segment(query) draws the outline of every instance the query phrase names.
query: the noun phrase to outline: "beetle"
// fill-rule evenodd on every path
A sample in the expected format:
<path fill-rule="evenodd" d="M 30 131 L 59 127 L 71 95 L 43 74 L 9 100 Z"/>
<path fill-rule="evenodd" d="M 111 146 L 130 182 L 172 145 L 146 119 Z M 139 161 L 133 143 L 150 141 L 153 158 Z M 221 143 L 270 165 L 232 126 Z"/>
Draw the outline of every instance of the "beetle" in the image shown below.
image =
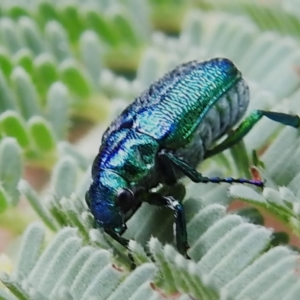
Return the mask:
<path fill-rule="evenodd" d="M 180 178 L 187 175 L 193 182 L 206 183 L 210 182 L 243 183 L 263 187 L 263 182 L 255 179 L 207 177 L 196 171 L 196 167 L 202 161 L 231 147 L 241 140 L 263 116 L 277 122 L 297 128 L 300 124 L 300 118 L 295 115 L 259 110 L 253 111 L 237 128 L 233 129 L 245 114 L 249 101 L 249 88 L 241 73 L 230 60 L 223 58 L 217 58 L 202 62 L 193 61 L 180 65 L 149 86 L 145 91 L 114 120 L 103 135 L 101 146 L 92 166 L 92 182 L 86 194 L 86 202 L 94 218 L 97 225 L 122 245 L 128 248 L 128 240 L 122 237 L 126 228 L 126 221 L 133 215 L 143 202 L 155 205 L 167 207 L 174 211 L 176 244 L 178 251 L 187 257 L 188 246 L 185 217 L 183 205 L 172 196 L 166 196 L 152 190 L 159 185 L 171 186 L 177 183 Z M 216 142 L 230 131 L 230 135 L 221 142 Z"/>

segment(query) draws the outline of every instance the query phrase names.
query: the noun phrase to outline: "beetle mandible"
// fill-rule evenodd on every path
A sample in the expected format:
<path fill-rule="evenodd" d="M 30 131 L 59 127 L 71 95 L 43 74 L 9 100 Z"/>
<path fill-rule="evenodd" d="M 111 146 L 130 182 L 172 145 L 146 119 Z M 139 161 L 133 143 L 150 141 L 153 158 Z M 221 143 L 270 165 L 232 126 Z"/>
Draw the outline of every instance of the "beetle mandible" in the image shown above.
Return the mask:
<path fill-rule="evenodd" d="M 253 111 L 235 130 L 231 130 L 240 120 L 245 113 L 249 102 L 249 89 L 240 72 L 230 60 L 223 58 L 216 58 L 204 62 L 192 61 L 179 66 L 154 83 L 146 90 L 114 120 L 103 135 L 101 146 L 92 166 L 92 183 L 86 195 L 86 201 L 97 225 L 102 228 L 112 237 L 128 249 L 128 241 L 120 235 L 126 230 L 126 222 L 144 202 L 155 205 L 167 207 L 174 211 L 176 241 L 178 250 L 187 257 L 188 246 L 185 217 L 183 205 L 171 196 L 165 196 L 150 190 L 160 184 L 172 186 L 183 176 L 189 177 L 192 181 L 206 183 L 210 182 L 245 183 L 263 187 L 263 183 L 257 180 L 211 177 L 206 177 L 196 171 L 197 165 L 202 161 L 231 147 L 240 141 L 263 116 L 277 122 L 297 128 L 300 126 L 300 118 L 295 115 L 259 110 Z M 215 146 L 218 139 L 225 135 L 229 130 L 233 132 L 224 140 Z"/>

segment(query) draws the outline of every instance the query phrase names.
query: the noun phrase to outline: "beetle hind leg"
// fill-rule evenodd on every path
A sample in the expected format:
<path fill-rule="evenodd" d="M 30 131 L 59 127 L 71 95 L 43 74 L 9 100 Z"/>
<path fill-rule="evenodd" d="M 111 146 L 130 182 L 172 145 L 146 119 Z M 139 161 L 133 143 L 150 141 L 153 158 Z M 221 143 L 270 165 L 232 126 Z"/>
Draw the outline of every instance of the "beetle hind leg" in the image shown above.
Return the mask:
<path fill-rule="evenodd" d="M 239 125 L 237 129 L 233 130 L 232 134 L 231 134 L 221 143 L 214 148 L 210 150 L 206 151 L 204 158 L 207 158 L 217 154 L 233 146 L 243 139 L 250 131 L 257 122 L 264 116 L 271 120 L 284 125 L 290 126 L 296 128 L 300 128 L 300 120 L 299 116 L 276 112 L 273 112 L 261 110 L 255 110 Z"/>

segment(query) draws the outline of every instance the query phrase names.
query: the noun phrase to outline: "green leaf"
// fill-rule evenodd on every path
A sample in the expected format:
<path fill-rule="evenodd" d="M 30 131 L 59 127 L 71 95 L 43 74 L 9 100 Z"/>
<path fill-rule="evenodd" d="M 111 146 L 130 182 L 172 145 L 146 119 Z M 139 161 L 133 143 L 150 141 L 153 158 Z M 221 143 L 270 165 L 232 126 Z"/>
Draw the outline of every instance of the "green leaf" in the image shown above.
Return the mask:
<path fill-rule="evenodd" d="M 0 214 L 4 212 L 7 208 L 8 206 L 9 201 L 10 203 L 9 197 L 6 193 L 3 187 L 1 185 L 0 188 Z"/>
<path fill-rule="evenodd" d="M 33 57 L 32 52 L 25 48 L 23 48 L 15 54 L 13 58 L 15 65 L 20 66 L 29 74 L 32 76 L 33 72 Z"/>
<path fill-rule="evenodd" d="M 86 227 L 84 222 L 81 218 L 80 215 L 82 211 L 82 207 L 78 207 L 79 205 L 76 206 L 75 203 L 81 201 L 72 195 L 70 198 L 62 198 L 60 201 L 61 207 L 64 213 L 67 217 L 67 224 L 78 229 L 81 235 L 85 240 L 89 240 L 89 235 L 88 230 L 89 232 L 89 227 Z"/>
<path fill-rule="evenodd" d="M 74 145 L 71 144 L 67 142 L 63 141 L 64 142 L 60 142 L 58 146 L 59 151 L 62 156 L 67 156 L 67 155 L 73 158 L 76 163 L 82 170 L 86 170 L 88 168 L 89 164 L 89 163 L 88 159 L 75 148 Z"/>
<path fill-rule="evenodd" d="M 76 186 L 77 176 L 77 168 L 76 164 L 72 158 L 67 156 L 65 157 L 60 159 L 54 168 L 52 176 L 52 185 L 54 189 L 55 193 L 55 194 L 59 199 L 62 197 L 69 197 L 74 190 L 75 184 Z"/>
<path fill-rule="evenodd" d="M 52 255 L 53 255 L 52 260 L 47 269 L 48 271 L 43 273 L 42 277 L 38 280 L 37 285 L 37 289 L 41 294 L 46 295 L 50 294 L 52 290 L 55 286 L 63 273 L 70 263 L 75 255 L 77 254 L 80 249 L 81 241 L 78 237 L 68 237 L 55 251 Z"/>
<path fill-rule="evenodd" d="M 150 39 L 152 28 L 152 26 L 150 18 L 151 11 L 150 4 L 148 0 L 129 0 L 127 5 L 128 11 L 128 15 L 134 31 L 135 31 L 140 42 L 148 41 Z M 123 11 L 125 11 L 124 8 Z"/>
<path fill-rule="evenodd" d="M 9 8 L 7 12 L 8 15 L 12 18 L 16 20 L 18 19 L 22 16 L 28 16 L 28 12 L 23 6 L 19 5 L 16 3 L 11 3 Z"/>
<path fill-rule="evenodd" d="M 247 154 L 247 149 L 246 151 L 245 145 L 243 141 L 242 141 L 230 148 L 230 152 L 234 160 L 238 174 L 242 174 L 240 176 L 248 177 L 249 179 L 250 175 L 250 170 L 249 172 L 250 167 L 250 163 L 249 158 Z"/>
<path fill-rule="evenodd" d="M 38 151 L 42 152 L 43 153 L 52 151 L 55 149 L 56 143 L 52 129 L 50 124 L 43 118 L 39 116 L 36 116 L 31 118 L 28 122 L 28 129 L 31 137 Z"/>
<path fill-rule="evenodd" d="M 29 294 L 23 289 L 22 285 L 17 282 L 16 282 L 5 273 L 1 273 L 0 275 L 0 279 L 2 283 L 6 286 L 7 290 L 8 288 L 12 294 L 15 295 L 18 300 L 30 300 Z"/>
<path fill-rule="evenodd" d="M 51 86 L 48 91 L 46 102 L 47 102 L 46 106 L 47 118 L 51 125 L 54 131 L 55 135 L 58 140 L 62 140 L 66 137 L 68 126 L 69 128 L 69 118 L 68 120 L 69 112 L 69 104 L 70 102 L 67 87 L 63 83 L 59 82 L 54 82 Z"/>
<path fill-rule="evenodd" d="M 0 299 L 3 300 L 17 300 L 19 299 L 14 296 L 10 294 L 9 294 L 5 291 L 3 290 L 5 289 L 1 289 L 0 292 Z"/>
<path fill-rule="evenodd" d="M 59 232 L 47 247 L 41 254 L 30 274 L 27 279 L 29 284 L 33 284 L 37 288 L 42 280 L 43 276 L 46 277 L 45 269 L 48 269 L 55 256 L 64 244 L 66 242 L 70 241 L 71 238 L 78 246 L 78 241 L 76 238 L 76 229 L 68 227 L 59 231 Z M 31 247 L 39 248 L 40 246 L 39 244 L 35 245 L 33 243 Z M 48 274 L 52 273 L 48 270 Z M 65 254 L 68 255 L 68 250 Z M 52 266 L 56 265 L 52 263 Z M 58 264 L 60 262 L 56 261 Z M 30 246 L 30 244 L 27 245 Z"/>
<path fill-rule="evenodd" d="M 64 211 L 62 209 L 60 201 L 62 199 L 59 199 L 54 195 L 47 199 L 46 205 L 51 214 L 55 220 L 60 226 L 60 227 L 64 227 L 70 225 L 70 223 L 68 217 Z"/>
<path fill-rule="evenodd" d="M 19 114 L 13 111 L 6 111 L 6 112 L 0 115 L 0 125 L 1 131 L 5 136 L 14 137 L 22 148 L 28 148 L 30 143 L 28 131 L 25 124 L 24 120 L 21 118 Z"/>
<path fill-rule="evenodd" d="M 153 263 L 147 263 L 137 268 L 136 268 L 135 272 L 132 272 L 110 296 L 111 300 L 125 299 L 129 299 L 136 291 L 142 284 L 148 281 L 153 280 L 153 277 L 156 275 L 157 269 Z"/>
<path fill-rule="evenodd" d="M 243 217 L 250 222 L 257 225 L 264 225 L 264 219 L 259 210 L 255 208 L 251 207 L 247 207 L 242 209 L 236 210 L 234 212 L 235 214 L 239 214 L 238 215 Z"/>
<path fill-rule="evenodd" d="M 60 19 L 62 23 L 68 32 L 68 35 L 72 43 L 77 43 L 80 33 L 84 30 L 84 26 L 82 18 L 79 8 L 73 4 L 69 3 L 71 4 L 66 4 L 61 7 L 60 12 Z"/>
<path fill-rule="evenodd" d="M 263 157 L 265 159 L 266 169 L 270 175 L 272 173 L 272 178 L 277 184 L 284 185 L 288 185 L 299 172 L 299 166 L 300 166 L 298 158 L 300 151 L 298 144 L 300 140 L 299 135 L 299 131 L 292 128 L 285 128 L 278 137 L 274 143 L 270 147 Z M 276 153 L 279 154 L 271 164 L 270 160 Z M 288 142 L 285 144 L 290 146 L 288 147 L 284 147 L 284 142 Z"/>
<path fill-rule="evenodd" d="M 110 20 L 106 19 L 103 15 L 96 11 L 95 10 L 87 9 L 84 16 L 87 26 L 97 32 L 100 38 L 111 46 L 116 46 L 120 43 L 120 39 L 118 34 L 115 28 Z"/>
<path fill-rule="evenodd" d="M 1 70 L 7 79 L 10 75 L 13 68 L 13 64 L 11 60 L 11 58 L 5 48 L 0 47 L 0 66 Z"/>
<path fill-rule="evenodd" d="M 112 17 L 113 22 L 116 26 L 116 28 L 119 32 L 119 35 L 124 38 L 122 39 L 126 44 L 127 42 L 130 46 L 134 47 L 138 46 L 139 42 L 139 41 L 132 27 L 132 25 L 128 17 L 129 16 L 124 15 L 123 11 L 115 13 Z"/>
<path fill-rule="evenodd" d="M 89 82 L 86 77 L 82 71 L 76 64 L 73 60 L 69 59 L 63 62 L 59 67 L 59 69 L 60 75 L 63 81 L 67 86 L 70 91 L 71 92 L 75 94 L 83 100 L 88 98 L 90 96 L 91 92 L 91 87 Z"/>
<path fill-rule="evenodd" d="M 45 26 L 47 22 L 54 20 L 59 20 L 59 16 L 55 8 L 55 4 L 51 2 L 42 1 L 37 4 L 38 16 L 39 19 L 43 26 Z"/>
<path fill-rule="evenodd" d="M 76 278 L 79 271 L 85 266 L 87 261 L 95 254 L 96 250 L 96 249 L 90 246 L 86 246 L 81 249 L 74 257 L 72 262 L 65 271 L 60 281 L 56 284 L 51 293 L 50 297 L 54 297 L 53 296 L 58 294 L 63 288 L 66 289 L 70 290 L 71 287 L 73 283 Z"/>
<path fill-rule="evenodd" d="M 32 207 L 47 226 L 54 231 L 58 229 L 58 226 L 54 219 L 51 215 L 49 211 L 45 206 L 40 200 L 37 194 L 25 180 L 21 180 L 18 185 L 18 189 L 21 194 L 24 195 Z"/>
<path fill-rule="evenodd" d="M 159 68 L 160 63 L 156 54 L 153 50 L 149 49 L 144 53 L 144 54 L 140 63 L 140 65 L 138 69 L 137 77 L 144 88 L 150 84 L 157 78 L 160 71 Z"/>
<path fill-rule="evenodd" d="M 260 160 L 259 160 L 257 152 L 258 151 L 252 150 L 252 162 L 254 166 L 263 168 L 265 167 L 263 162 Z"/>
<path fill-rule="evenodd" d="M 22 280 L 28 276 L 32 270 L 38 258 L 43 245 L 44 235 L 45 234 L 44 229 L 42 225 L 38 223 L 32 223 L 27 229 L 23 237 L 22 244 L 20 248 L 20 256 L 18 260 L 17 266 L 15 267 L 16 271 L 13 273 L 13 277 L 18 280 Z"/>
<path fill-rule="evenodd" d="M 88 72 L 93 81 L 95 88 L 98 84 L 99 78 L 102 67 L 103 62 L 101 57 L 103 54 L 104 49 L 102 49 L 103 47 L 100 42 L 98 37 L 95 32 L 88 30 L 90 31 L 86 31 L 81 35 L 80 42 L 81 53 L 83 61 Z"/>
<path fill-rule="evenodd" d="M 93 279 L 82 295 L 82 299 L 88 300 L 89 299 L 100 297 L 103 299 L 107 299 L 118 286 L 122 280 L 124 275 L 124 273 L 117 269 L 112 265 L 108 265 L 100 271 Z"/>
<path fill-rule="evenodd" d="M 96 229 L 91 229 L 90 232 L 90 240 L 92 244 L 92 245 L 106 249 L 109 249 L 110 247 L 108 242 L 104 233 Z M 93 224 L 95 223 L 93 217 L 89 214 L 90 221 L 92 221 L 91 224 Z"/>
<path fill-rule="evenodd" d="M 25 235 L 19 256 L 21 259 L 28 255 L 30 261 L 18 265 L 14 273 L 21 274 L 24 269 L 27 276 L 23 278 L 14 276 L 2 276 L 1 278 L 8 287 L 10 291 L 18 295 L 20 299 L 47 299 L 54 296 L 63 299 L 80 299 L 90 299 L 97 298 L 106 299 L 110 297 L 119 299 L 122 294 L 128 299 L 130 295 L 134 295 L 141 292 L 140 285 L 144 290 L 154 278 L 157 270 L 153 263 L 147 263 L 133 271 L 131 274 L 112 263 L 112 256 L 108 251 L 88 246 L 81 246 L 81 239 L 77 237 L 74 229 L 69 228 L 65 228 L 60 231 L 41 254 L 39 253 L 42 240 L 40 239 L 42 231 L 34 224 L 26 230 Z M 150 286 L 153 295 L 160 295 L 157 291 Z M 29 240 L 30 236 L 39 242 L 33 243 Z"/>
<path fill-rule="evenodd" d="M 164 249 L 157 239 L 151 238 L 149 245 L 150 250 L 156 261 L 160 271 L 162 275 L 161 282 L 157 282 L 169 293 L 173 293 L 176 291 L 185 291 L 185 289 L 189 290 L 193 295 L 200 299 L 218 299 L 217 294 L 212 287 L 208 286 L 204 283 L 203 284 L 204 279 L 200 274 L 196 274 L 195 269 L 195 265 L 191 262 L 188 266 L 186 260 L 169 246 Z M 188 271 L 187 266 L 189 267 L 191 271 Z"/>
<path fill-rule="evenodd" d="M 7 110 L 11 110 L 11 109 L 15 110 L 17 106 L 16 105 L 16 101 L 15 96 L 9 86 L 7 80 L 1 70 L 0 71 L 0 100 L 1 98 L 0 105 L 0 112 L 3 112 Z M 1 53 L 0 55 L 0 62 L 1 60 Z M 0 69 L 1 67 L 1 61 L 0 63 Z"/>
<path fill-rule="evenodd" d="M 56 21 L 50 21 L 46 26 L 45 31 L 45 35 L 48 47 L 49 47 L 51 52 L 58 61 L 59 62 L 63 61 L 71 56 L 71 51 L 70 53 L 68 38 L 66 33 L 64 29 L 61 25 L 61 24 Z"/>
<path fill-rule="evenodd" d="M 241 224 L 226 234 L 219 240 L 217 245 L 208 253 L 201 260 L 198 266 L 199 270 L 202 274 L 205 274 L 206 270 L 209 270 L 209 274 L 207 279 L 214 283 L 217 286 L 222 287 L 233 279 L 254 260 L 253 259 L 263 252 L 266 248 L 270 241 L 271 231 L 263 227 L 256 227 L 255 225 L 245 224 Z M 248 255 L 243 255 L 246 250 Z"/>
<path fill-rule="evenodd" d="M 0 34 L 1 38 L 5 45 L 8 49 L 10 53 L 14 54 L 15 53 L 21 49 L 23 45 L 22 44 L 20 36 L 15 23 L 10 18 L 4 17 L 5 18 L 1 18 L 0 25 Z"/>
<path fill-rule="evenodd" d="M 36 24 L 31 18 L 25 17 L 23 17 L 18 20 L 18 24 L 22 35 L 25 42 L 27 46 L 34 54 L 34 55 L 38 55 L 42 53 L 45 49 L 42 37 Z"/>
<path fill-rule="evenodd" d="M 31 116 L 39 115 L 40 109 L 37 95 L 36 90 L 28 74 L 24 69 L 20 67 L 16 67 L 13 71 L 11 75 L 11 79 L 17 95 L 18 104 L 20 108 L 22 114 L 25 119 L 29 119 Z"/>
<path fill-rule="evenodd" d="M 262 207 L 275 215 L 279 219 L 286 223 L 289 226 L 296 232 L 299 233 L 300 231 L 300 215 L 298 210 L 299 202 L 299 198 L 298 200 L 289 189 L 289 196 L 292 201 L 287 199 L 287 193 L 285 190 L 288 188 L 280 189 L 279 192 L 273 189 L 269 188 L 265 188 L 262 195 L 256 192 L 252 189 L 248 187 L 235 185 L 230 188 L 230 193 L 232 197 L 254 204 L 257 206 Z"/>
<path fill-rule="evenodd" d="M 14 205 L 18 204 L 19 198 L 19 193 L 16 187 L 21 177 L 22 173 L 22 156 L 20 147 L 17 143 L 15 139 L 11 138 L 4 138 L 0 144 L 0 181 L 4 189 L 9 197 L 9 202 Z"/>
<path fill-rule="evenodd" d="M 147 254 L 144 248 L 134 240 L 131 240 L 130 239 L 128 248 L 130 249 L 130 254 L 131 254 L 136 265 L 140 265 L 144 263 L 150 262 L 149 254 Z"/>
<path fill-rule="evenodd" d="M 97 250 L 99 251 L 95 251 L 86 261 L 85 264 L 78 275 L 75 279 L 71 287 L 71 294 L 79 296 L 78 297 L 78 299 L 86 299 L 82 297 L 82 296 L 89 286 L 95 279 L 95 278 L 99 272 L 99 270 L 103 269 L 110 264 L 110 256 L 108 251 L 104 250 Z M 104 287 L 103 285 L 102 288 Z"/>
<path fill-rule="evenodd" d="M 200 20 L 204 17 L 203 16 L 201 11 L 197 11 L 193 10 L 189 12 L 185 18 L 182 29 L 180 38 L 188 45 L 190 46 L 199 47 L 201 44 L 203 36 L 203 30 L 204 30 L 202 21 Z"/>
<path fill-rule="evenodd" d="M 264 291 L 268 290 L 269 287 L 278 285 L 274 277 L 277 277 L 278 275 L 283 278 L 282 273 L 274 273 L 276 266 L 284 263 L 288 259 L 295 257 L 295 253 L 291 252 L 288 248 L 282 247 L 275 247 L 260 257 L 252 264 L 247 268 L 235 279 L 225 286 L 224 290 L 230 293 L 233 299 L 244 299 L 247 297 L 246 294 L 253 292 L 253 296 L 250 297 L 250 299 L 256 299 L 259 294 Z M 293 283 L 291 282 L 285 288 L 291 287 Z M 261 282 L 264 277 L 268 281 Z M 261 289 L 257 292 L 256 288 Z M 242 293 L 244 294 L 242 297 Z"/>
<path fill-rule="evenodd" d="M 34 60 L 34 63 L 35 78 L 36 85 L 40 95 L 44 98 L 45 98 L 49 88 L 54 82 L 58 80 L 58 72 L 56 63 L 52 56 L 48 54 L 44 53 L 40 55 Z"/>
<path fill-rule="evenodd" d="M 271 245 L 272 247 L 280 245 L 286 245 L 288 244 L 290 239 L 288 233 L 284 232 L 274 232 L 272 236 Z"/>

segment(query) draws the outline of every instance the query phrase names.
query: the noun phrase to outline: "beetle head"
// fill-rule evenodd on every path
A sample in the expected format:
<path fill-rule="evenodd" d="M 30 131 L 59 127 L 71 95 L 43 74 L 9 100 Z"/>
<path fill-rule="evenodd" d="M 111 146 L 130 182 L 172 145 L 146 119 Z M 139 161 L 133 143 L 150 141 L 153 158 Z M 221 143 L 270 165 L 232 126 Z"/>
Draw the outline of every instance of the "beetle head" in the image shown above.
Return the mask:
<path fill-rule="evenodd" d="M 107 170 L 101 172 L 99 177 L 95 180 L 94 180 L 86 194 L 86 202 L 95 219 L 97 225 L 102 228 L 112 230 L 120 235 L 127 229 L 125 222 L 134 212 L 138 205 L 128 184 L 122 177 L 115 173 Z"/>

